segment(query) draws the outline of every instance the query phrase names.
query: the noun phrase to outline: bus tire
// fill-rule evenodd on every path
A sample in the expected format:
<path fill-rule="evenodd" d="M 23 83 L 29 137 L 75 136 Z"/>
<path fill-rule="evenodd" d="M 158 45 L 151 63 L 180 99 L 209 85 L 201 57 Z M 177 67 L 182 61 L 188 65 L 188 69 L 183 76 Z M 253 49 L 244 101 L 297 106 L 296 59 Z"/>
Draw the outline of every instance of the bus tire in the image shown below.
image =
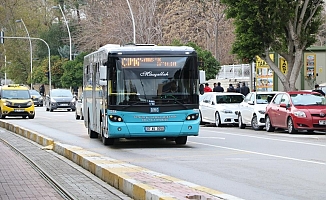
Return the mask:
<path fill-rule="evenodd" d="M 98 138 L 98 135 L 95 131 L 91 130 L 90 125 L 90 120 L 89 119 L 91 118 L 88 117 L 88 134 L 90 138 Z"/>
<path fill-rule="evenodd" d="M 103 136 L 102 137 L 102 142 L 105 146 L 109 145 L 113 145 L 115 140 L 113 139 L 115 138 L 107 138 Z"/>
<path fill-rule="evenodd" d="M 185 145 L 187 141 L 187 136 L 179 136 L 181 137 L 177 137 L 175 140 L 175 143 L 179 145 Z"/>

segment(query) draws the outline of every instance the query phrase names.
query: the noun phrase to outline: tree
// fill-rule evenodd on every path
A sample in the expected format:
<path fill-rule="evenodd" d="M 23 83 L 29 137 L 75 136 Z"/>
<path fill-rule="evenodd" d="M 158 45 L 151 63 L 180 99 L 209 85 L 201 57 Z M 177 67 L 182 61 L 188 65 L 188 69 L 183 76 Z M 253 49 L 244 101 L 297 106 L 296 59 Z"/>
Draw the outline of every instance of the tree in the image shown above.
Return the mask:
<path fill-rule="evenodd" d="M 200 63 L 201 64 L 199 68 L 200 70 L 204 70 L 206 75 L 206 79 L 215 79 L 220 69 L 219 63 L 218 62 L 214 57 L 210 51 L 204 50 L 193 42 L 189 42 L 186 44 L 184 44 L 177 40 L 172 41 L 172 45 L 179 46 L 188 46 L 192 47 L 196 50 L 198 58 L 198 60 Z"/>
<path fill-rule="evenodd" d="M 298 77 L 300 70 L 303 65 L 303 51 L 308 47 L 315 42 L 314 34 L 316 34 L 321 24 L 321 12 L 323 4 L 323 0 L 291 0 L 287 1 L 281 0 L 221 0 L 227 7 L 226 12 L 228 17 L 234 19 L 236 30 L 236 39 L 233 45 L 233 53 L 236 53 L 242 59 L 247 59 L 251 60 L 257 55 L 267 62 L 271 68 L 277 75 L 283 85 L 285 91 L 295 90 L 295 83 Z M 276 52 L 288 61 L 288 72 L 284 75 L 281 71 L 269 57 L 270 52 Z"/>
<path fill-rule="evenodd" d="M 63 66 L 63 70 L 64 70 L 63 74 L 61 78 L 61 82 L 62 86 L 67 88 L 72 87 L 78 87 L 83 85 L 83 60 L 84 56 L 88 53 L 81 53 L 72 61 L 65 62 Z"/>

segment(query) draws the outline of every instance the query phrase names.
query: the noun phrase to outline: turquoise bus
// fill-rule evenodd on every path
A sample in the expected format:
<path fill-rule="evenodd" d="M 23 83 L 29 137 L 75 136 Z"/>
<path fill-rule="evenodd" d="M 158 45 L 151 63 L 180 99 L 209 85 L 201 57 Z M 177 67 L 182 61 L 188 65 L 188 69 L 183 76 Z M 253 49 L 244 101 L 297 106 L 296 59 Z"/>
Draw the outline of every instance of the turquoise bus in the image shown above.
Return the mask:
<path fill-rule="evenodd" d="M 84 57 L 83 92 L 84 98 L 83 102 L 84 122 L 90 138 L 101 138 L 104 145 L 113 145 L 115 141 L 121 138 L 162 138 L 170 141 L 172 140 L 181 145 L 186 144 L 188 136 L 197 136 L 199 131 L 199 125 L 200 121 L 199 112 L 199 74 L 197 56 L 196 52 L 193 48 L 185 46 L 128 45 L 123 46 L 111 44 L 108 44 L 89 54 Z"/>

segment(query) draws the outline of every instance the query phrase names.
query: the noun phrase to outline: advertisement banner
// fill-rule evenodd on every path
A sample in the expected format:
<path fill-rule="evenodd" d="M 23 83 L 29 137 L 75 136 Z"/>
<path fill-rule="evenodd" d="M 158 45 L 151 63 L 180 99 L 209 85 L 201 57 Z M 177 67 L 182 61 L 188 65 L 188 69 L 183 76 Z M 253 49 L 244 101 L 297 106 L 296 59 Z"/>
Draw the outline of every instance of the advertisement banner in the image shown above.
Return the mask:
<path fill-rule="evenodd" d="M 256 56 L 256 91 L 273 91 L 273 72 L 270 68 L 268 64 L 258 56 Z M 269 55 L 272 61 L 274 61 L 274 54 L 271 54 Z"/>

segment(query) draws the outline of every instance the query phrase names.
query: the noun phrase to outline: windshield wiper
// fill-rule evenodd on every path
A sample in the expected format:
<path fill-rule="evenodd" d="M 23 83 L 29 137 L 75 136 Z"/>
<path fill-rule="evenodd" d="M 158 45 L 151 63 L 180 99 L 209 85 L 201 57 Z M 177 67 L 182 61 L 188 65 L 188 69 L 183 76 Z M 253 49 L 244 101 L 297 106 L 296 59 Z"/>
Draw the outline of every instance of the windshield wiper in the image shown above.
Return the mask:
<path fill-rule="evenodd" d="M 166 98 L 158 99 L 158 101 L 163 100 L 169 101 L 173 101 L 184 107 L 186 109 L 190 109 L 186 106 L 176 98 L 172 96 L 171 97 L 173 98 Z"/>

